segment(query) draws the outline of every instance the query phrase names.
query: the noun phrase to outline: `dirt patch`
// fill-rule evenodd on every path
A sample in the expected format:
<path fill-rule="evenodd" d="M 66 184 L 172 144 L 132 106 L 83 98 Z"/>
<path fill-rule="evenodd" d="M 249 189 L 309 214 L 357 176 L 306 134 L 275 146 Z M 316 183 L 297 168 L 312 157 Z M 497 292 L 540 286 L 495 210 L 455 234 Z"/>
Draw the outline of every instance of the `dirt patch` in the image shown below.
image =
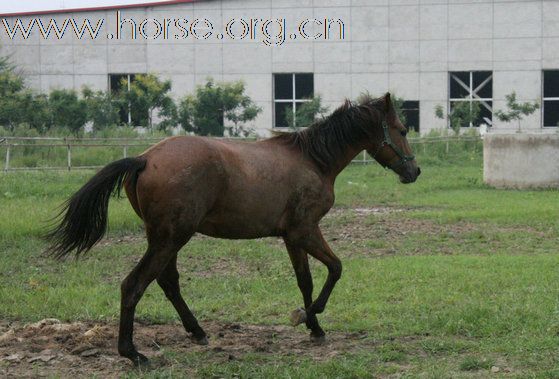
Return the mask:
<path fill-rule="evenodd" d="M 371 208 L 334 208 L 325 216 L 321 223 L 321 227 L 323 234 L 336 254 L 341 258 L 356 256 L 377 257 L 393 256 L 443 254 L 451 255 L 464 252 L 455 247 L 474 244 L 480 241 L 484 241 L 484 252 L 498 251 L 507 245 L 506 238 L 498 235 L 503 234 L 528 233 L 535 238 L 546 238 L 546 233 L 527 226 L 506 226 L 462 221 L 446 223 L 435 220 L 408 217 L 409 212 L 413 209 L 385 207 L 375 207 Z"/>
<path fill-rule="evenodd" d="M 431 250 L 423 251 L 420 245 L 415 249 L 402 249 L 401 244 L 406 237 L 414 234 L 429 238 L 444 235 L 455 236 L 476 230 L 477 225 L 466 223 L 441 224 L 428 220 L 406 218 L 404 213 L 411 210 L 404 208 L 378 207 L 371 208 L 335 208 L 327 214 L 321 223 L 321 227 L 323 234 L 330 244 L 334 251 L 342 257 L 361 255 L 371 256 L 410 255 L 427 253 L 432 254 Z"/>
<path fill-rule="evenodd" d="M 129 361 L 118 356 L 116 344 L 119 327 L 115 324 L 104 324 L 88 322 L 65 324 L 53 319 L 47 319 L 33 324 L 3 323 L 0 329 L 0 376 L 5 377 L 36 377 L 55 376 L 70 377 L 97 376 L 105 378 L 117 377 L 134 369 Z M 308 358 L 318 361 L 324 361 L 343 353 L 355 353 L 379 345 L 365 333 L 347 333 L 333 332 L 328 334 L 327 341 L 322 345 L 313 344 L 308 338 L 307 331 L 302 327 L 250 325 L 245 324 L 212 322 L 204 321 L 203 324 L 210 337 L 210 345 L 200 346 L 191 343 L 181 325 L 135 325 L 135 341 L 137 348 L 151 359 L 151 368 L 171 367 L 172 362 L 168 362 L 163 356 L 162 349 L 176 353 L 197 352 L 206 352 L 205 363 L 218 363 L 233 360 L 242 360 L 245 354 L 256 353 L 274 357 L 289 355 Z"/>

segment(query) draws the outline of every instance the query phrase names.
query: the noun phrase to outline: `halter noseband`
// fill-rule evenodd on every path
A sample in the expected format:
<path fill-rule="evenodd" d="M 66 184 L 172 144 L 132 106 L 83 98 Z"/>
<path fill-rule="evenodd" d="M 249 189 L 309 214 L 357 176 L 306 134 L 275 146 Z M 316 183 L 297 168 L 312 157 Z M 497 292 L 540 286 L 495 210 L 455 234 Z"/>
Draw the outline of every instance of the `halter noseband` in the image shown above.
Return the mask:
<path fill-rule="evenodd" d="M 389 127 L 385 120 L 382 120 L 382 126 L 384 135 L 384 139 L 379 146 L 379 147 L 373 156 L 373 160 L 383 147 L 387 146 L 391 147 L 396 154 L 397 154 L 400 159 L 399 161 L 392 165 L 385 164 L 378 162 L 385 168 L 389 168 L 393 170 L 398 168 L 406 163 L 415 159 L 415 155 L 406 155 L 398 146 L 393 143 L 389 133 Z"/>

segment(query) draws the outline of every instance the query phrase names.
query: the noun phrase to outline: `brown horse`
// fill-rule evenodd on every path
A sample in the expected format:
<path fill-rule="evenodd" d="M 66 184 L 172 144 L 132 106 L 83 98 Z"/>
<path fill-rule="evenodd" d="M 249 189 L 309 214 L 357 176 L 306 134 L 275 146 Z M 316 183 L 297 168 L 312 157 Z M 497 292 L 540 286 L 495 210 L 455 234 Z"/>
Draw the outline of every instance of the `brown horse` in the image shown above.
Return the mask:
<path fill-rule="evenodd" d="M 171 137 L 157 144 L 136 158 L 127 158 L 108 164 L 67 201 L 60 225 L 48 236 L 51 241 L 50 252 L 60 259 L 74 251 L 77 255 L 92 248 L 102 237 L 106 230 L 109 197 L 123 186 L 132 207 L 145 224 L 148 246 L 146 253 L 122 283 L 118 352 L 137 364 L 147 362 L 147 358 L 137 351 L 133 343 L 133 322 L 136 305 L 151 282 L 156 280 L 177 311 L 194 344 L 207 344 L 207 337 L 181 296 L 176 262 L 178 252 L 196 232 L 214 237 L 232 239 L 248 239 L 279 235 L 284 239 L 304 301 L 304 308 L 292 312 L 292 322 L 296 325 L 304 322 L 311 331 L 311 339 L 321 341 L 325 334 L 315 316 L 323 311 L 331 293 L 342 272 L 342 265 L 324 239 L 319 228 L 319 222 L 334 204 L 334 181 L 339 174 L 363 148 L 382 165 L 395 171 L 403 183 L 413 183 L 420 173 L 406 138 L 406 130 L 396 115 L 389 95 L 379 99 L 366 98 L 354 105 L 347 101 L 331 115 L 302 131 L 287 133 L 257 142 L 240 142 L 198 137 Z M 328 270 L 326 282 L 317 298 L 312 299 L 313 285 L 308 260 L 309 254 L 324 264 Z"/>

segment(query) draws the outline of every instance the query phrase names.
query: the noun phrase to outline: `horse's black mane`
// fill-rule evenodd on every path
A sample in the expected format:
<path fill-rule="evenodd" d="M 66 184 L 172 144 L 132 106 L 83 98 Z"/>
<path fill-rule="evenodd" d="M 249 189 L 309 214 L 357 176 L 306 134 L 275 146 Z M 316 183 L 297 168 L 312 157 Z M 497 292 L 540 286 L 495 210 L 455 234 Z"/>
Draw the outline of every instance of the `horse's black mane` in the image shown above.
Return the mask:
<path fill-rule="evenodd" d="M 328 117 L 316 121 L 306 128 L 298 131 L 282 133 L 272 138 L 288 144 L 296 146 L 319 166 L 322 171 L 326 171 L 334 165 L 346 151 L 347 147 L 354 146 L 373 134 L 377 134 L 373 129 L 373 124 L 380 124 L 384 106 L 384 98 L 374 99 L 367 95 L 360 98 L 356 105 L 347 100 Z"/>

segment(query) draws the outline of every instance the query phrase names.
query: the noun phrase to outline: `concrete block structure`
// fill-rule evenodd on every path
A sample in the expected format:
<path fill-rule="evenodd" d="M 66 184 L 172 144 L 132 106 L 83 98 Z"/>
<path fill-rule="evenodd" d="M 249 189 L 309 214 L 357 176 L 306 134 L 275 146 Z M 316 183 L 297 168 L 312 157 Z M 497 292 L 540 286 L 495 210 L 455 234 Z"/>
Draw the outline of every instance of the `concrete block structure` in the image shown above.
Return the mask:
<path fill-rule="evenodd" d="M 486 134 L 484 142 L 484 182 L 492 186 L 504 188 L 559 188 L 559 166 L 555 159 L 549 159 L 557 156 L 559 152 L 559 134 L 535 134 L 531 133 L 513 134 L 506 134 Z"/>
<path fill-rule="evenodd" d="M 505 109 L 505 95 L 515 91 L 520 101 L 541 101 L 542 109 L 524 120 L 522 129 L 539 132 L 556 132 L 559 117 L 559 2 L 550 0 L 258 0 L 184 0 L 162 5 L 155 4 L 121 8 L 79 9 L 46 13 L 0 15 L 0 56 L 9 56 L 23 73 L 29 85 L 44 92 L 57 87 L 79 89 L 84 85 L 105 90 L 110 89 L 111 78 L 150 72 L 172 80 L 174 97 L 179 98 L 191 92 L 209 76 L 219 81 L 245 80 L 248 94 L 264 110 L 252 124 L 261 135 L 267 135 L 273 128 L 285 126 L 283 118 L 287 106 L 301 104 L 310 96 L 320 95 L 331 111 L 346 98 L 354 99 L 362 92 L 379 95 L 389 91 L 404 99 L 409 124 L 423 133 L 448 127 L 446 121 L 436 118 L 434 108 L 440 104 L 446 113 L 459 101 L 479 102 L 482 111 L 478 122 L 492 125 L 494 132 L 515 130 L 516 125 L 499 122 L 491 113 L 497 109 Z M 94 27 L 103 20 L 95 39 L 87 32 L 79 39 L 70 21 L 80 28 L 86 20 Z M 45 35 L 52 18 L 58 27 L 67 26 L 64 36 L 57 36 L 54 29 Z"/>

